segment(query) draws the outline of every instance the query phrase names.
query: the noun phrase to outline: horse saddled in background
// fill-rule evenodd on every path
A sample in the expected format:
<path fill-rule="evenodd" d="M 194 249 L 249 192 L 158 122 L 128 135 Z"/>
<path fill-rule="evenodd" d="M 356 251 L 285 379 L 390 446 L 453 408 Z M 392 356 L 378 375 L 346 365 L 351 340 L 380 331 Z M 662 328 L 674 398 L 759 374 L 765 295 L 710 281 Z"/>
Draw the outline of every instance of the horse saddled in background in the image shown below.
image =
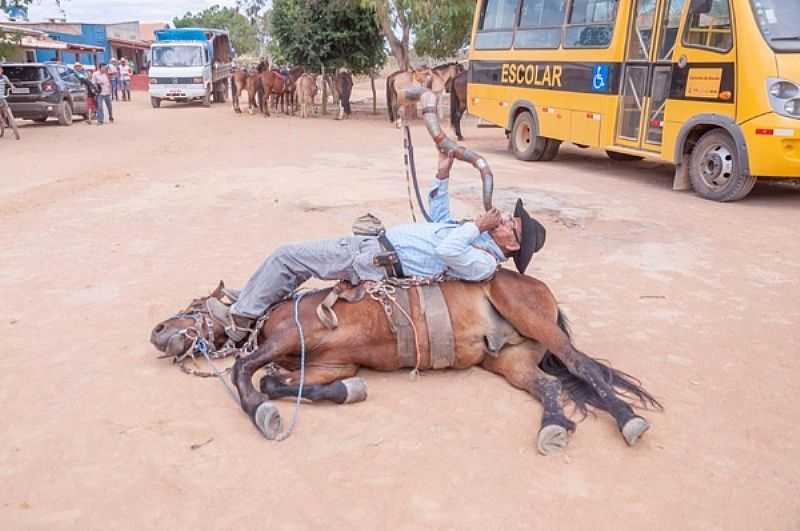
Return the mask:
<path fill-rule="evenodd" d="M 419 70 L 413 69 L 411 70 L 399 70 L 389 75 L 386 80 L 386 91 L 387 109 L 389 117 L 389 121 L 399 125 L 399 116 L 398 111 L 400 107 L 398 99 L 398 94 L 410 87 L 415 86 L 429 86 L 432 80 L 429 69 L 423 69 Z"/>
<path fill-rule="evenodd" d="M 352 113 L 350 101 L 353 87 L 354 84 L 352 74 L 347 70 L 343 69 L 336 73 L 334 80 L 334 94 L 338 94 L 339 98 L 339 112 L 336 119 L 338 120 L 349 119 Z"/>
<path fill-rule="evenodd" d="M 246 89 L 248 96 L 248 110 L 250 114 L 254 114 L 255 109 L 259 108 L 258 97 L 260 80 L 258 72 L 252 68 L 241 68 L 234 71 L 232 92 L 233 96 L 233 107 L 236 113 L 241 113 L 240 100 L 242 94 Z"/>
<path fill-rule="evenodd" d="M 450 123 L 456 135 L 458 140 L 463 140 L 463 136 L 461 128 L 461 120 L 467 109 L 467 87 L 468 73 L 465 69 L 451 81 L 449 90 L 450 96 Z"/>
<path fill-rule="evenodd" d="M 361 367 L 379 371 L 394 371 L 409 367 L 418 370 L 449 367 L 462 370 L 476 365 L 505 377 L 511 385 L 531 394 L 544 404 L 536 448 L 545 455 L 563 449 L 577 426 L 565 413 L 563 399 L 568 399 L 583 416 L 593 408 L 610 413 L 627 444 L 634 445 L 649 427 L 647 420 L 633 412 L 632 403 L 661 409 L 659 402 L 632 377 L 578 350 L 570 339 L 569 328 L 550 289 L 540 280 L 502 268 L 492 279 L 482 282 L 448 281 L 436 284 L 452 329 L 449 362 L 437 363 L 432 346 L 442 343 L 433 339 L 426 309 L 432 308 L 423 292 L 428 286 L 412 286 L 405 290 L 407 308 L 402 314 L 414 330 L 412 345 L 416 344 L 416 356 L 400 350 L 398 311 L 391 312 L 403 288 L 382 282 L 351 287 L 338 294 L 349 292 L 348 303 L 335 305 L 338 325 L 324 324 L 319 312 L 323 302 L 329 299 L 332 289 L 309 292 L 304 297 L 272 306 L 255 335 L 259 347 L 236 361 L 231 374 L 242 408 L 266 439 L 276 439 L 281 429 L 280 415 L 270 400 L 298 395 L 301 363 L 300 352 L 305 349 L 305 369 L 302 395 L 306 400 L 350 403 L 366 399 L 366 383 L 356 376 Z M 227 340 L 223 320 L 215 317 L 206 301 L 211 297 L 222 301 L 230 293 L 221 283 L 210 296 L 194 300 L 183 312 L 157 325 L 151 332 L 151 343 L 167 357 L 182 359 L 191 354 L 200 337 L 210 349 L 222 349 Z M 261 378 L 258 391 L 252 379 L 260 369 L 269 369 Z M 295 320 L 302 322 L 302 337 Z"/>
<path fill-rule="evenodd" d="M 286 73 L 286 81 L 284 90 L 280 96 L 281 104 L 284 114 L 287 106 L 290 114 L 293 115 L 296 110 L 296 94 L 297 82 L 301 76 L 305 73 L 305 67 L 300 64 L 289 69 Z"/>
<path fill-rule="evenodd" d="M 277 97 L 284 92 L 286 83 L 286 78 L 278 72 L 270 68 L 266 62 L 262 61 L 259 65 L 259 76 L 263 93 L 260 103 L 260 109 L 266 118 L 270 115 L 269 107 L 273 97 Z"/>

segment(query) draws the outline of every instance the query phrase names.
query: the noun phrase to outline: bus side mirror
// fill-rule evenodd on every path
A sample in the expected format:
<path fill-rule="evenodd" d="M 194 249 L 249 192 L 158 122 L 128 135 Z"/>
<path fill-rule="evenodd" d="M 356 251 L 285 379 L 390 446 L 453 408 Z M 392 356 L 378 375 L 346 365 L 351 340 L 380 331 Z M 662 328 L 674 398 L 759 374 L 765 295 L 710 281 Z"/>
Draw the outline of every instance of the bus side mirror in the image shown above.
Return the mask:
<path fill-rule="evenodd" d="M 692 0 L 689 9 L 689 15 L 703 14 L 707 14 L 711 11 L 712 5 L 713 0 Z"/>

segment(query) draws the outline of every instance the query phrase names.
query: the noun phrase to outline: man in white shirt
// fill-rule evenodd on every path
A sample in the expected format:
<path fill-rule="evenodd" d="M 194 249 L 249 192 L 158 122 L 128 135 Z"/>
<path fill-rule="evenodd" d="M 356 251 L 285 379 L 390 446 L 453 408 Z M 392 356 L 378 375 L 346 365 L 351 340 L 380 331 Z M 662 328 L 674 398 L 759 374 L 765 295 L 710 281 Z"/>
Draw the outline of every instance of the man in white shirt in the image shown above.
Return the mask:
<path fill-rule="evenodd" d="M 119 83 L 121 87 L 123 101 L 131 101 L 130 82 L 133 72 L 127 60 L 123 57 L 118 68 L 119 74 Z"/>

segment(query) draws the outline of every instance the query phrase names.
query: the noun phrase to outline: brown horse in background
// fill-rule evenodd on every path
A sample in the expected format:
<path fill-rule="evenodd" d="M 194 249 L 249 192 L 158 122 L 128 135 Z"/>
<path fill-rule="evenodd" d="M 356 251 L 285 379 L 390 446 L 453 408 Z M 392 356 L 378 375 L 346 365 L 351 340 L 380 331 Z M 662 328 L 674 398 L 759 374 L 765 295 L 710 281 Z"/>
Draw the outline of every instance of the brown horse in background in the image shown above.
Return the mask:
<path fill-rule="evenodd" d="M 468 74 L 466 70 L 456 76 L 452 81 L 449 89 L 450 97 L 450 123 L 453 128 L 458 140 L 463 140 L 461 125 L 461 119 L 467 108 L 467 82 Z"/>
<path fill-rule="evenodd" d="M 571 342 L 568 325 L 548 287 L 539 280 L 501 268 L 493 279 L 483 282 L 448 281 L 440 284 L 452 324 L 455 352 L 454 369 L 478 366 L 505 377 L 511 385 L 529 393 L 543 403 L 543 414 L 537 440 L 538 450 L 545 455 L 563 449 L 577 425 L 564 414 L 562 398 L 569 398 L 584 415 L 591 408 L 609 412 L 628 445 L 634 445 L 650 425 L 630 407 L 633 400 L 660 409 L 660 404 L 634 378 L 578 350 Z M 366 383 L 356 375 L 361 367 L 382 371 L 394 371 L 404 368 L 432 369 L 433 360 L 425 331 L 428 327 L 417 289 L 408 289 L 411 321 L 421 333 L 416 361 L 402 359 L 395 338 L 384 311 L 390 300 L 365 296 L 356 302 L 336 305 L 339 326 L 331 330 L 318 319 L 316 309 L 331 290 L 314 291 L 298 301 L 286 301 L 272 307 L 258 335 L 258 349 L 235 361 L 231 379 L 237 391 L 242 409 L 266 438 L 275 439 L 280 429 L 280 415 L 270 400 L 298 394 L 301 342 L 294 314 L 295 307 L 302 325 L 306 364 L 303 397 L 311 401 L 327 400 L 339 404 L 366 399 Z M 194 350 L 198 336 L 212 344 L 212 349 L 221 349 L 227 340 L 223 322 L 210 313 L 206 298 L 194 300 L 186 310 L 154 327 L 150 342 L 167 357 L 181 358 Z M 272 364 L 273 370 L 262 376 L 259 393 L 252 382 L 256 372 Z M 220 301 L 225 293 L 222 283 L 210 296 Z M 371 294 L 380 293 L 373 284 Z"/>
<path fill-rule="evenodd" d="M 339 113 L 336 120 L 348 119 L 351 115 L 351 108 L 350 101 L 352 90 L 354 84 L 352 74 L 348 71 L 344 70 L 337 73 L 334 79 L 334 95 L 338 94 L 339 108 Z"/>
<path fill-rule="evenodd" d="M 431 89 L 436 96 L 438 101 L 451 84 L 452 80 L 464 71 L 464 66 L 456 62 L 439 65 L 433 68 L 423 67 L 410 71 L 398 71 L 390 75 L 386 80 L 387 107 L 390 121 L 394 122 L 398 120 L 398 94 L 410 86 L 417 85 L 425 86 Z M 442 108 L 437 105 L 437 112 Z"/>
<path fill-rule="evenodd" d="M 273 96 L 277 97 L 284 92 L 286 84 L 286 79 L 281 74 L 270 69 L 267 61 L 262 61 L 258 67 L 260 83 L 263 95 L 259 104 L 261 112 L 267 117 L 270 116 L 269 107 Z"/>
<path fill-rule="evenodd" d="M 252 115 L 259 106 L 257 102 L 257 96 L 259 92 L 259 76 L 257 71 L 239 69 L 234 72 L 232 92 L 233 98 L 233 107 L 236 113 L 241 113 L 240 100 L 242 92 L 246 90 L 248 94 L 248 111 Z"/>
<path fill-rule="evenodd" d="M 301 76 L 305 73 L 305 67 L 300 64 L 289 69 L 284 89 L 280 96 L 281 106 L 284 113 L 287 106 L 291 115 L 293 115 L 296 110 L 296 96 L 297 82 Z"/>

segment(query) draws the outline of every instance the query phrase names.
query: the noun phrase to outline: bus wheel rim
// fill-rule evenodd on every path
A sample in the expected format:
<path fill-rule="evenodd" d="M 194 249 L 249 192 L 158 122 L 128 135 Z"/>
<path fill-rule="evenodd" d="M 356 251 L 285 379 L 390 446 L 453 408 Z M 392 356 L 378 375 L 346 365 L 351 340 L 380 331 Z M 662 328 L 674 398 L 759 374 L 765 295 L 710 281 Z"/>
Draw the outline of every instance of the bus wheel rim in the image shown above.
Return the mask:
<path fill-rule="evenodd" d="M 726 187 L 733 175 L 733 156 L 726 146 L 717 144 L 709 147 L 706 151 L 700 163 L 700 170 L 701 176 L 707 187 L 714 189 L 720 189 Z"/>
<path fill-rule="evenodd" d="M 517 135 L 517 145 L 526 149 L 530 144 L 532 140 L 531 137 L 531 129 L 529 125 L 524 123 L 518 128 Z"/>

